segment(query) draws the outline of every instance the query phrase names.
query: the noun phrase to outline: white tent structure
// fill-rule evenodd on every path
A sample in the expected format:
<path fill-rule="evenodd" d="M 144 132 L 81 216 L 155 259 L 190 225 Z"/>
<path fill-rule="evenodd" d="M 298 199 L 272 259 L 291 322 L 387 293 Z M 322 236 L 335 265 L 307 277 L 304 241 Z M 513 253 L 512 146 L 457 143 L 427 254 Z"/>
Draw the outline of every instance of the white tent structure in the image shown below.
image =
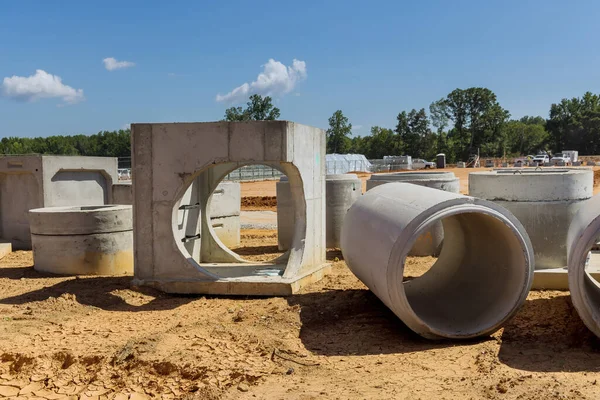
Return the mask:
<path fill-rule="evenodd" d="M 328 175 L 333 174 L 345 174 L 345 173 L 358 171 L 363 172 L 369 172 L 372 164 L 367 160 L 365 156 L 361 154 L 326 154 L 326 172 Z"/>

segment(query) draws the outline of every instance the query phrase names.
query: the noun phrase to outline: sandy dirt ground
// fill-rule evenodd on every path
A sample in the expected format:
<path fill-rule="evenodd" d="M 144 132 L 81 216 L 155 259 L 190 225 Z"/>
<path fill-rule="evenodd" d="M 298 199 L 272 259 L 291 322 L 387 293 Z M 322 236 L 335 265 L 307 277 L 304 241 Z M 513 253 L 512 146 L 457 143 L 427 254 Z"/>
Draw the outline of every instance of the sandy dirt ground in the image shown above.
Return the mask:
<path fill-rule="evenodd" d="M 600 342 L 582 323 L 572 305 L 568 292 L 549 291 L 533 292 L 514 318 L 502 329 L 488 337 L 470 341 L 430 341 L 419 337 L 402 324 L 347 268 L 339 251 L 331 250 L 327 253 L 334 270 L 324 279 L 287 298 L 176 296 L 131 284 L 131 277 L 59 277 L 35 272 L 31 252 L 15 252 L 0 261 L 0 398 L 67 399 L 276 399 L 297 400 L 328 399 L 600 399 Z M 248 259 L 265 262 L 278 257 L 276 230 L 242 230 L 242 245 L 234 251 Z M 275 181 L 242 184 L 243 196 L 259 198 L 246 200 L 246 209 L 275 209 Z M 405 278 L 418 277 L 436 260 L 430 257 L 408 258 Z M 452 169 L 461 180 L 461 190 L 466 193 L 468 169 Z M 364 182 L 369 175 L 361 174 Z"/>
<path fill-rule="evenodd" d="M 532 292 L 523 308 L 503 329 L 488 337 L 466 342 L 425 340 L 412 333 L 346 268 L 340 251 L 330 250 L 328 256 L 334 270 L 324 279 L 287 298 L 271 298 L 196 296 L 174 296 L 131 285 L 131 277 L 57 277 L 35 272 L 31 252 L 15 252 L 0 261 L 0 396 L 27 398 L 118 399 L 170 398 L 193 399 L 459 399 L 596 399 L 600 397 L 600 341 L 585 328 L 572 306 L 567 292 Z M 275 230 L 253 230 L 242 232 L 242 246 L 235 250 L 247 259 L 268 260 L 278 255 Z M 418 276 L 433 263 L 433 257 L 408 259 L 407 276 Z"/>

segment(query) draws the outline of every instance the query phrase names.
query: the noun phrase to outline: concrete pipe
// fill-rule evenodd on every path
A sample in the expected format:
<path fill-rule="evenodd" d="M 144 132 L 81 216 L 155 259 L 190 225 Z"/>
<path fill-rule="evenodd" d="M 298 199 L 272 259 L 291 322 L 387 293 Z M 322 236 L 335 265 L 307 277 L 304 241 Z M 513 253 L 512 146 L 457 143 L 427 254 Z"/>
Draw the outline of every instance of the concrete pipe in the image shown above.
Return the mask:
<path fill-rule="evenodd" d="M 600 235 L 600 196 L 595 196 L 583 205 L 573 219 L 567 235 L 568 251 L 568 281 L 572 302 L 583 322 L 596 336 L 600 337 L 600 286 L 598 282 L 591 274 L 591 269 L 598 269 L 600 254 L 590 251 L 596 244 Z"/>
<path fill-rule="evenodd" d="M 460 185 L 460 180 L 451 172 L 432 171 L 428 172 L 405 172 L 385 174 L 374 174 L 367 182 L 367 191 L 382 184 L 394 182 L 404 182 L 446 191 L 453 193 L 459 193 Z M 419 237 L 410 252 L 408 256 L 437 256 L 441 248 L 444 236 L 442 224 L 438 223 L 433 225 Z"/>
<path fill-rule="evenodd" d="M 291 191 L 289 187 L 289 182 L 287 176 L 282 176 L 276 184 L 277 214 L 277 226 L 278 248 L 281 252 L 289 249 L 292 243 L 295 226 L 294 219 L 294 214 L 293 199 Z"/>
<path fill-rule="evenodd" d="M 427 338 L 470 338 L 488 334 L 500 328 L 516 311 L 525 300 L 533 280 L 534 258 L 531 244 L 523 227 L 511 213 L 492 202 L 406 183 L 390 183 L 371 190 L 357 200 L 347 213 L 342 231 L 341 246 L 346 263 L 353 273 L 375 293 L 410 329 Z M 404 267 L 407 255 L 418 237 L 432 225 L 439 222 L 443 224 L 445 237 L 441 252 L 435 264 L 421 277 L 403 283 Z"/>
<path fill-rule="evenodd" d="M 346 212 L 362 193 L 362 181 L 354 174 L 333 174 L 326 176 L 326 246 L 329 248 L 339 248 L 342 225 Z M 293 208 L 289 185 L 286 177 L 282 177 L 276 185 L 277 199 L 278 246 L 280 250 L 287 250 L 291 243 L 295 227 L 293 215 Z"/>
<path fill-rule="evenodd" d="M 404 172 L 380 174 L 373 174 L 367 182 L 367 191 L 375 187 L 386 183 L 395 182 L 407 182 L 417 185 L 429 187 L 454 193 L 460 193 L 460 180 L 451 172 L 432 171 L 428 172 L 422 171 L 424 172 Z"/>
<path fill-rule="evenodd" d="M 120 275 L 133 273 L 133 248 L 132 207 L 125 205 L 109 205 L 105 206 L 55 207 L 35 209 L 29 211 L 30 226 L 35 270 L 66 275 Z"/>
<path fill-rule="evenodd" d="M 469 195 L 492 201 L 506 208 L 518 218 L 525 228 L 533 244 L 536 261 L 536 270 L 563 268 L 567 265 L 567 232 L 573 218 L 582 205 L 593 196 L 593 171 L 589 169 L 525 169 L 521 170 L 499 170 L 469 173 Z"/>

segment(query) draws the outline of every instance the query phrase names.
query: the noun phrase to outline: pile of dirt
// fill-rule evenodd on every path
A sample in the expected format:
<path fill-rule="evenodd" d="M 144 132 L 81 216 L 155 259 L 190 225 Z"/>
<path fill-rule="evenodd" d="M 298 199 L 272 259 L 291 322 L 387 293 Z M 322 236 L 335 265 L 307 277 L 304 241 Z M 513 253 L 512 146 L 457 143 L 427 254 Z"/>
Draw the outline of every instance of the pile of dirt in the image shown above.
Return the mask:
<path fill-rule="evenodd" d="M 271 210 L 276 211 L 277 205 L 277 200 L 276 196 L 250 196 L 248 197 L 242 197 L 241 202 L 241 209 L 247 211 L 254 211 Z"/>

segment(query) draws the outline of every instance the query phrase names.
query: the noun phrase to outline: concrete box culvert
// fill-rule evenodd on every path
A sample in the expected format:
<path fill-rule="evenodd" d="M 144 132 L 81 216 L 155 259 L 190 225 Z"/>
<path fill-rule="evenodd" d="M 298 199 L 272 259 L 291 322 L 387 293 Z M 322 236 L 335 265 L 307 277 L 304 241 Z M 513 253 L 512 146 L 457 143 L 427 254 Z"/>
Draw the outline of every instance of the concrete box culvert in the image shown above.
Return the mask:
<path fill-rule="evenodd" d="M 124 205 L 90 206 L 56 207 L 33 209 L 29 211 L 30 227 L 35 270 L 64 275 L 120 275 L 133 273 L 133 238 L 132 207 Z"/>
<path fill-rule="evenodd" d="M 434 171 L 423 171 L 421 172 L 404 172 L 384 174 L 374 174 L 367 182 L 367 191 L 380 185 L 393 182 L 404 182 L 446 191 L 453 193 L 460 193 L 460 180 L 452 172 Z M 433 225 L 418 238 L 409 255 L 412 256 L 435 256 L 439 254 L 444 237 L 443 228 L 441 222 Z"/>
<path fill-rule="evenodd" d="M 469 195 L 491 201 L 504 207 L 517 217 L 526 229 L 533 245 L 536 261 L 536 270 L 563 268 L 567 265 L 567 231 L 575 215 L 581 207 L 593 194 L 593 171 L 589 169 L 524 169 L 522 170 L 498 170 L 469 173 Z"/>
<path fill-rule="evenodd" d="M 599 253 L 589 251 L 594 247 L 600 236 L 600 196 L 595 196 L 583 205 L 573 219 L 567 235 L 568 263 L 568 284 L 572 302 L 583 322 L 596 336 L 600 337 L 600 286 L 597 280 L 591 275 L 590 266 L 594 264 L 598 266 Z"/>
<path fill-rule="evenodd" d="M 362 181 L 354 174 L 334 174 L 330 175 L 326 175 L 326 246 L 329 248 L 340 248 L 340 237 L 342 226 L 346 212 L 355 201 L 359 198 L 362 193 Z M 288 179 L 284 175 L 276 184 L 277 206 L 277 214 L 278 246 L 280 250 L 288 250 L 292 241 L 295 225 L 292 200 Z"/>
<path fill-rule="evenodd" d="M 391 183 L 372 189 L 357 200 L 347 213 L 342 231 L 341 247 L 344 258 L 350 270 L 394 312 L 410 329 L 427 338 L 470 338 L 492 333 L 511 317 L 525 300 L 533 280 L 534 260 L 532 247 L 524 228 L 510 212 L 492 202 L 406 183 Z M 403 283 L 404 266 L 408 253 L 418 237 L 432 225 L 439 222 L 443 224 L 446 235 L 439 257 L 434 265 L 421 277 Z"/>

